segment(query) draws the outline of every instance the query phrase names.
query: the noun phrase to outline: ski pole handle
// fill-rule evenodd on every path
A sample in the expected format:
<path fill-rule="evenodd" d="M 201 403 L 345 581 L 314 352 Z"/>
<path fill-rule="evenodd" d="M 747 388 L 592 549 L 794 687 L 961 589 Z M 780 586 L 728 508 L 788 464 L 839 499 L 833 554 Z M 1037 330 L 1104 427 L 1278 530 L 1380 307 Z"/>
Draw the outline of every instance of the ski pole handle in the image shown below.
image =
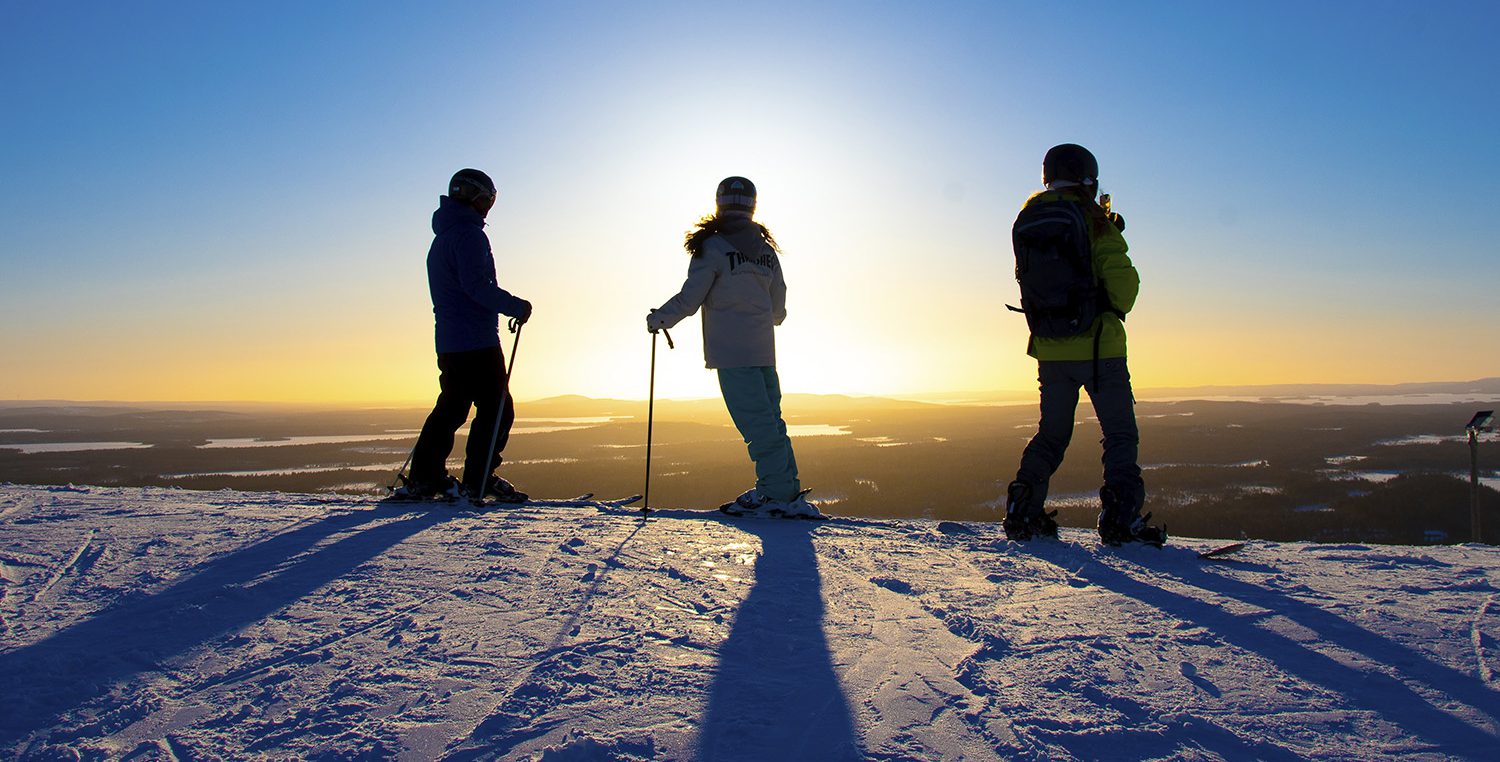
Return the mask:
<path fill-rule="evenodd" d="M 670 335 L 669 331 L 665 328 L 651 328 L 650 331 L 654 336 L 658 331 L 665 335 L 669 350 L 670 349 L 674 349 L 675 345 Z M 656 312 L 656 309 L 651 309 L 648 314 L 648 317 Z M 653 339 L 653 348 L 654 346 L 654 337 Z M 648 321 L 648 328 L 649 326 L 649 319 Z"/>

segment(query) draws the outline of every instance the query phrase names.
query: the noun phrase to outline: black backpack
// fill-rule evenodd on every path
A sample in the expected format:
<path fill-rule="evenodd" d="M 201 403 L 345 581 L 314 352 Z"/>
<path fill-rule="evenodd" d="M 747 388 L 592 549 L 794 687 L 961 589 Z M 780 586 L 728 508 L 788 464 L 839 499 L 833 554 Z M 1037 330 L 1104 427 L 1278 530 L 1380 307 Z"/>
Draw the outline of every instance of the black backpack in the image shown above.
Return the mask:
<path fill-rule="evenodd" d="M 1102 312 L 1115 312 L 1093 270 L 1089 223 L 1078 203 L 1066 199 L 1030 204 L 1021 211 L 1013 225 L 1012 238 L 1016 261 L 1015 274 L 1021 292 L 1021 309 L 1006 305 L 1010 310 L 1024 313 L 1033 337 L 1064 338 L 1087 333 Z"/>

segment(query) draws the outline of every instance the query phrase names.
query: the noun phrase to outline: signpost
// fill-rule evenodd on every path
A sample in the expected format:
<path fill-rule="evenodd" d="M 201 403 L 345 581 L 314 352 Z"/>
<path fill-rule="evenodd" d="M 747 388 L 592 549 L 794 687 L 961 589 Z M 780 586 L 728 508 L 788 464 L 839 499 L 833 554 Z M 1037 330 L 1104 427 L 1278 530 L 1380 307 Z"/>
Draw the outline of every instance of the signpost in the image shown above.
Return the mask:
<path fill-rule="evenodd" d="M 1481 431 L 1488 430 L 1489 424 L 1493 419 L 1494 411 L 1478 411 L 1465 427 L 1467 432 L 1471 455 L 1471 513 L 1472 541 L 1476 543 L 1482 542 L 1480 510 L 1480 490 L 1478 460 L 1478 436 Z"/>

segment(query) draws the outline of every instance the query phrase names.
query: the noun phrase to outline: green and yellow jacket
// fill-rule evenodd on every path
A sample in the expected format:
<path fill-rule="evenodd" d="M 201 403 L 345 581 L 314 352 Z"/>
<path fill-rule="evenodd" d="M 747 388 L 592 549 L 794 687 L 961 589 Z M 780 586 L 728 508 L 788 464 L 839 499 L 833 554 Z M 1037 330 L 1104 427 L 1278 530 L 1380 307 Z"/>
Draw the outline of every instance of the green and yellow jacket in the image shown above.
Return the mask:
<path fill-rule="evenodd" d="M 1092 197 L 1072 188 L 1039 191 L 1028 198 L 1023 207 L 1066 198 L 1079 202 L 1090 222 L 1091 246 L 1094 272 L 1105 289 L 1114 308 L 1124 314 L 1132 310 L 1139 291 L 1139 275 L 1127 253 L 1128 246 L 1122 235 L 1108 219 Z M 1098 358 L 1126 357 L 1126 332 L 1121 318 L 1111 313 L 1103 313 L 1090 330 L 1075 336 L 1064 338 L 1030 337 L 1027 354 L 1041 361 L 1094 359 L 1095 336 L 1099 331 Z"/>

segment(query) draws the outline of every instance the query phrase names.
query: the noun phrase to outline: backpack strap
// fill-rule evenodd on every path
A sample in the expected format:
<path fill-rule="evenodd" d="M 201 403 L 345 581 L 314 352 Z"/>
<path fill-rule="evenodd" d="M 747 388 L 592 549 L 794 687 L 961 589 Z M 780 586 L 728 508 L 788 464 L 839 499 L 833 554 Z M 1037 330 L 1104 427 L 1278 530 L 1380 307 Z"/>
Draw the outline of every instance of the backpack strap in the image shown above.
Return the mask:
<path fill-rule="evenodd" d="M 1096 289 L 1098 306 L 1101 314 L 1106 313 L 1113 314 L 1123 322 L 1126 320 L 1126 313 L 1115 307 L 1110 299 L 1106 289 L 1103 286 L 1096 273 L 1094 274 Z"/>
<path fill-rule="evenodd" d="M 1093 379 L 1094 393 L 1097 394 L 1099 386 L 1099 376 L 1100 362 L 1099 351 L 1102 334 L 1103 322 L 1102 315 L 1096 326 L 1093 344 Z"/>

